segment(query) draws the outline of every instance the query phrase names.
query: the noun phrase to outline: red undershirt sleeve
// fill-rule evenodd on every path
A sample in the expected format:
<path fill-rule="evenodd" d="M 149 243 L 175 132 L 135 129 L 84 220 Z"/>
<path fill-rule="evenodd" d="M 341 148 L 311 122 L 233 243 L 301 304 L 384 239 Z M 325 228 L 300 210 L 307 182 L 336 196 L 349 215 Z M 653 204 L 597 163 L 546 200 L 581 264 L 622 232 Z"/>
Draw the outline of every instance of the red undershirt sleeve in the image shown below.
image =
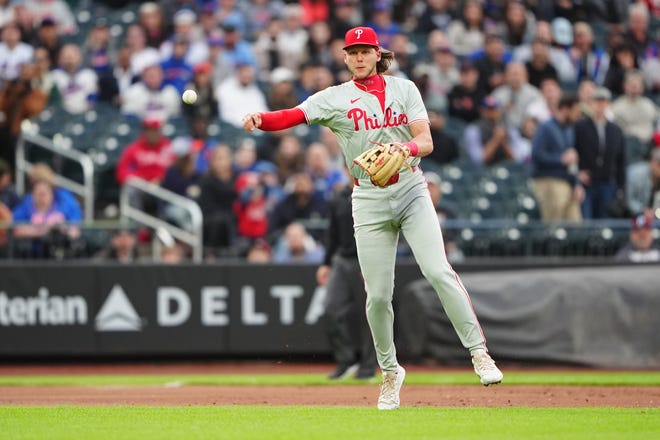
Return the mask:
<path fill-rule="evenodd" d="M 296 107 L 294 108 L 270 112 L 262 112 L 261 115 L 262 122 L 259 128 L 265 131 L 277 131 L 286 129 L 306 122 L 304 113 L 300 108 Z"/>

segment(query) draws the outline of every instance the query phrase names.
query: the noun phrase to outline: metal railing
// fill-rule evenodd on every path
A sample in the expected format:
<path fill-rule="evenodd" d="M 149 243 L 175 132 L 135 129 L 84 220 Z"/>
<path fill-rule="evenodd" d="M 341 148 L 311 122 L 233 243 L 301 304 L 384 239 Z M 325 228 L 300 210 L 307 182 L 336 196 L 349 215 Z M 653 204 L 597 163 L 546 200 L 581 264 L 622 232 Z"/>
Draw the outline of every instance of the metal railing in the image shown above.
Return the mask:
<path fill-rule="evenodd" d="M 29 142 L 33 146 L 44 149 L 77 163 L 81 166 L 83 174 L 83 180 L 82 184 L 59 174 L 55 173 L 55 184 L 71 191 L 83 199 L 84 220 L 91 223 L 94 219 L 94 166 L 92 158 L 86 154 L 71 148 L 67 148 L 63 142 L 45 137 L 33 130 L 30 121 L 25 121 L 21 126 L 21 131 L 16 148 L 16 188 L 19 195 L 23 195 L 26 190 L 26 176 L 30 171 L 34 164 L 28 160 L 26 143 Z"/>
<path fill-rule="evenodd" d="M 171 234 L 174 238 L 192 247 L 192 260 L 197 263 L 202 262 L 203 256 L 203 215 L 198 203 L 140 178 L 130 177 L 121 188 L 120 197 L 120 221 L 132 220 L 155 230 L 164 230 Z M 132 206 L 129 194 L 130 190 L 140 191 L 168 203 L 176 205 L 186 210 L 190 215 L 190 231 L 179 227 L 148 213 L 142 209 Z"/>

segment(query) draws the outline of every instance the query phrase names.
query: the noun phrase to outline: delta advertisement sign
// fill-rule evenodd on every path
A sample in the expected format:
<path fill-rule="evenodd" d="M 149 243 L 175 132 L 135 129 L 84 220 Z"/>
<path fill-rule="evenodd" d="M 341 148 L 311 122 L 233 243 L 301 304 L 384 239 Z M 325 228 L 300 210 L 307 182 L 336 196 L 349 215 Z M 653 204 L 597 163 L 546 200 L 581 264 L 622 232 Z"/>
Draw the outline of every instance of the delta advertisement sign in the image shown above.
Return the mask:
<path fill-rule="evenodd" d="M 205 354 L 266 354 L 284 351 L 294 353 L 317 353 L 328 351 L 323 322 L 325 289 L 315 284 L 315 267 L 281 267 L 269 270 L 240 267 L 210 267 L 190 265 L 186 267 L 149 266 L 109 267 L 0 267 L 0 352 L 0 356 L 71 354 L 171 354 L 182 353 Z"/>

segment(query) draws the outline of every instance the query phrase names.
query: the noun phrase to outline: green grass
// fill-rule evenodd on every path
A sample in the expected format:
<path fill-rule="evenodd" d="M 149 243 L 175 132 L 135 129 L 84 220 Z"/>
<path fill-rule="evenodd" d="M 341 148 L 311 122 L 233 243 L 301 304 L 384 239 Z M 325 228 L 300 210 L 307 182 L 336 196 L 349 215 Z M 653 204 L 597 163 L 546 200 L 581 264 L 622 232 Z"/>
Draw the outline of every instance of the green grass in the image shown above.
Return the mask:
<path fill-rule="evenodd" d="M 407 439 L 523 439 L 527 440 L 544 439 L 552 440 L 561 439 L 624 439 L 628 440 L 660 438 L 660 409 L 586 408 L 449 408 L 407 407 L 391 412 L 380 412 L 373 408 L 333 407 L 248 407 L 242 406 L 220 407 L 199 406 L 193 407 L 90 407 L 65 406 L 61 407 L 0 407 L 0 439 L 137 439 L 141 440 L 162 439 L 310 439 L 358 439 L 362 440 Z"/>
<path fill-rule="evenodd" d="M 19 386 L 50 385 L 73 386 L 150 385 L 163 385 L 174 382 L 186 385 L 332 385 L 323 374 L 225 374 L 221 375 L 201 374 L 162 375 L 152 374 L 129 374 L 109 375 L 36 375 L 0 376 L 0 386 Z M 660 386 L 660 372 L 602 372 L 596 371 L 574 372 L 505 372 L 505 381 L 506 385 L 532 384 L 551 385 L 624 385 Z M 406 384 L 449 385 L 477 384 L 477 379 L 472 371 L 462 372 L 446 372 L 440 371 L 436 373 L 409 373 L 406 377 Z M 353 380 L 340 383 L 358 384 L 363 382 Z"/>

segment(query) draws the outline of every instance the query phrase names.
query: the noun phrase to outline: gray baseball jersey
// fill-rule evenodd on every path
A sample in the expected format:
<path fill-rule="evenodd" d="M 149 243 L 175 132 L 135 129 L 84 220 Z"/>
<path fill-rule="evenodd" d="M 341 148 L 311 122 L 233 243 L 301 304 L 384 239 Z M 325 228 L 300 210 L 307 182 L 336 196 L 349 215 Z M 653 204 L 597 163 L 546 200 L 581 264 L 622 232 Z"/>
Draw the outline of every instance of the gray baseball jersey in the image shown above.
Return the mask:
<path fill-rule="evenodd" d="M 428 121 L 428 115 L 417 87 L 409 80 L 388 76 L 385 81 L 385 113 L 381 108 L 378 98 L 372 94 L 360 89 L 351 81 L 325 89 L 311 96 L 297 107 L 304 111 L 308 124 L 316 123 L 329 127 L 337 137 L 352 175 L 358 179 L 369 177 L 359 166 L 353 166 L 353 159 L 372 146 L 372 142 L 409 141 L 411 136 L 408 125 L 416 121 Z M 415 165 L 419 163 L 420 158 L 409 158 L 410 165 Z"/>

